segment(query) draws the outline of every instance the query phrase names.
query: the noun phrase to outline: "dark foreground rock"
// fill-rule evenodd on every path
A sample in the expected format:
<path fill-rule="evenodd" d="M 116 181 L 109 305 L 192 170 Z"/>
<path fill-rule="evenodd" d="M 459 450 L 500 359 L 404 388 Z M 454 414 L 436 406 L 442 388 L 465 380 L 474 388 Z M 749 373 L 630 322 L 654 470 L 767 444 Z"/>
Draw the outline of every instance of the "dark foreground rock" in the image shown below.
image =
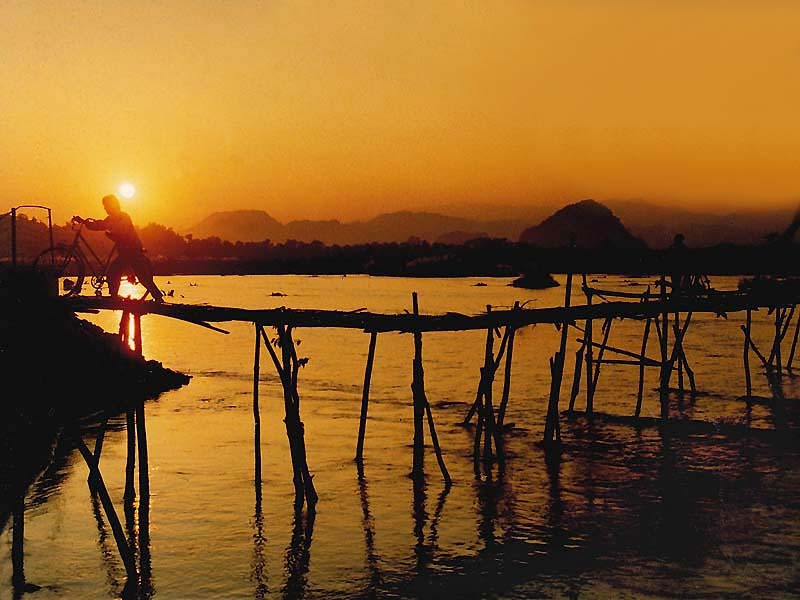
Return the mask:
<path fill-rule="evenodd" d="M 0 280 L 0 412 L 0 530 L 6 519 L 10 502 L 20 497 L 38 474 L 49 462 L 53 444 L 59 431 L 83 427 L 104 416 L 117 414 L 145 400 L 189 383 L 189 376 L 164 367 L 160 362 L 139 357 L 120 343 L 118 337 L 76 316 L 48 294 L 43 282 L 24 272 L 13 277 L 7 276 Z"/>

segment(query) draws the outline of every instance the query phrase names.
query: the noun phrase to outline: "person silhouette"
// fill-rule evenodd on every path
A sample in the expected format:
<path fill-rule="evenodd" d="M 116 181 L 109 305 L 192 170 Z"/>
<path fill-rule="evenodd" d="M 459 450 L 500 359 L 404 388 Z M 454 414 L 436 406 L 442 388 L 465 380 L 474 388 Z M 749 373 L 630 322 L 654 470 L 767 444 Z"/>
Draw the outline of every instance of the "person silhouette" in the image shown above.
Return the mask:
<path fill-rule="evenodd" d="M 107 236 L 116 243 L 117 256 L 109 266 L 107 274 L 110 295 L 117 299 L 121 280 L 123 274 L 132 272 L 150 293 L 156 302 L 163 302 L 163 294 L 153 280 L 153 270 L 131 218 L 127 213 L 121 210 L 118 198 L 114 195 L 107 195 L 102 198 L 103 206 L 108 216 L 102 219 L 83 218 L 79 216 L 73 216 L 72 220 L 82 224 L 92 231 L 105 231 Z"/>
<path fill-rule="evenodd" d="M 673 293 L 679 293 L 683 288 L 687 286 L 687 260 L 688 248 L 685 243 L 685 236 L 681 233 L 677 233 L 668 249 L 669 259 L 669 264 L 671 275 L 671 280 Z"/>

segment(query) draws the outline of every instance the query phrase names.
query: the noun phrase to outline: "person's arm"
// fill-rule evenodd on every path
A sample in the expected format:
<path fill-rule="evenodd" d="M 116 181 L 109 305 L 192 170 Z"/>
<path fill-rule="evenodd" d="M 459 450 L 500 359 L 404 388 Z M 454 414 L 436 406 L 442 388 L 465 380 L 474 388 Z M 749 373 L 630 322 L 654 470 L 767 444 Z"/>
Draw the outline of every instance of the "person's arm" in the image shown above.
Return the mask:
<path fill-rule="evenodd" d="M 72 220 L 76 222 L 80 223 L 87 227 L 87 229 L 95 231 L 100 231 L 108 229 L 108 218 L 102 219 L 102 220 L 87 218 L 86 219 L 78 216 L 73 216 Z"/>

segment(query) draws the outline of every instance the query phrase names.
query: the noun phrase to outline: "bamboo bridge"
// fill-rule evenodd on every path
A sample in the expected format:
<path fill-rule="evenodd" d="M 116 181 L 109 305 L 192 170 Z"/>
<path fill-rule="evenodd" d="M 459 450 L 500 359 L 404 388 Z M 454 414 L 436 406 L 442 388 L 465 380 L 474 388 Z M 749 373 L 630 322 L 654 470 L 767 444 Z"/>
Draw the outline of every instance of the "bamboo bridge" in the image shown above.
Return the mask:
<path fill-rule="evenodd" d="M 464 426 L 474 424 L 473 453 L 475 468 L 504 460 L 504 420 L 509 397 L 515 332 L 528 325 L 553 324 L 560 330 L 559 346 L 549 358 L 551 379 L 542 444 L 547 451 L 558 453 L 561 442 L 561 415 L 575 413 L 576 399 L 585 391 L 585 416 L 594 415 L 594 397 L 602 364 L 627 365 L 639 369 L 637 402 L 630 420 L 639 421 L 644 393 L 644 373 L 647 368 L 659 369 L 660 423 L 669 420 L 669 394 L 672 389 L 684 395 L 684 378 L 688 380 L 690 395 L 697 393 L 694 374 L 682 346 L 694 314 L 702 313 L 725 317 L 731 313 L 744 313 L 743 340 L 744 399 L 753 401 L 750 359 L 754 354 L 771 380 L 791 371 L 800 334 L 800 285 L 775 279 L 743 291 L 718 292 L 707 286 L 692 286 L 673 292 L 664 275 L 643 293 L 601 289 L 589 286 L 584 273 L 581 287 L 586 303 L 572 303 L 573 275 L 568 273 L 563 306 L 529 309 L 517 303 L 509 310 L 494 310 L 489 305 L 484 313 L 469 315 L 458 313 L 420 314 L 417 293 L 413 293 L 410 313 L 383 314 L 360 310 L 350 311 L 279 308 L 255 310 L 231 307 L 159 303 L 143 300 L 82 296 L 59 297 L 75 313 L 96 313 L 107 310 L 122 311 L 119 333 L 123 346 L 142 357 L 141 316 L 154 315 L 177 319 L 228 334 L 219 324 L 236 321 L 253 324 L 253 404 L 256 494 L 260 496 L 261 469 L 259 389 L 262 349 L 266 350 L 283 390 L 286 429 L 292 463 L 296 510 L 307 504 L 312 511 L 318 499 L 307 458 L 297 373 L 307 359 L 298 357 L 293 331 L 298 328 L 343 328 L 361 330 L 369 336 L 355 457 L 361 474 L 375 347 L 379 334 L 392 332 L 414 335 L 414 353 L 411 376 L 411 394 L 414 428 L 411 475 L 417 478 L 423 474 L 425 425 L 447 490 L 452 483 L 439 443 L 433 414 L 426 395 L 423 362 L 423 334 L 428 332 L 486 330 L 485 352 L 474 400 L 463 420 Z M 135 560 L 98 469 L 107 416 L 96 439 L 93 453 L 79 437 L 77 445 L 90 470 L 89 484 L 99 494 L 131 583 L 137 580 Z M 125 493 L 126 504 L 135 497 L 135 457 L 138 449 L 139 492 L 142 498 L 149 498 L 147 443 L 143 402 L 127 412 L 128 454 Z M 642 321 L 642 345 L 632 350 L 608 345 L 612 324 L 619 319 Z M 760 350 L 751 337 L 752 312 L 762 310 L 774 315 L 774 335 L 769 349 Z M 570 330 L 580 334 L 567 410 L 562 412 L 562 383 L 566 361 L 566 348 Z M 501 399 L 495 404 L 492 385 L 503 363 Z M 651 331 L 655 331 L 657 353 L 647 354 Z M 792 338 L 788 358 L 784 359 L 783 345 L 788 336 Z M 594 321 L 603 322 L 596 340 Z M 268 335 L 266 328 L 274 328 L 277 335 Z M 670 388 L 674 375 L 677 379 L 677 388 Z"/>

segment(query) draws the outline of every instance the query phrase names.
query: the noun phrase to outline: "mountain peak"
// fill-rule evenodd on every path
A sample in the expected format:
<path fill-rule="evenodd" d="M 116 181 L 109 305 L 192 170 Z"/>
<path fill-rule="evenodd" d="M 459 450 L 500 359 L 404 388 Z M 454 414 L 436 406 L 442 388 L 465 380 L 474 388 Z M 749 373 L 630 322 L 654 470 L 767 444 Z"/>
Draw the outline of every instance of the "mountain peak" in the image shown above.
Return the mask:
<path fill-rule="evenodd" d="M 645 244 L 631 234 L 608 207 L 592 199 L 587 199 L 561 208 L 539 224 L 524 230 L 520 237 L 520 241 L 544 247 L 567 247 L 574 236 L 576 246 L 585 248 L 606 247 L 631 248 L 643 248 Z"/>

